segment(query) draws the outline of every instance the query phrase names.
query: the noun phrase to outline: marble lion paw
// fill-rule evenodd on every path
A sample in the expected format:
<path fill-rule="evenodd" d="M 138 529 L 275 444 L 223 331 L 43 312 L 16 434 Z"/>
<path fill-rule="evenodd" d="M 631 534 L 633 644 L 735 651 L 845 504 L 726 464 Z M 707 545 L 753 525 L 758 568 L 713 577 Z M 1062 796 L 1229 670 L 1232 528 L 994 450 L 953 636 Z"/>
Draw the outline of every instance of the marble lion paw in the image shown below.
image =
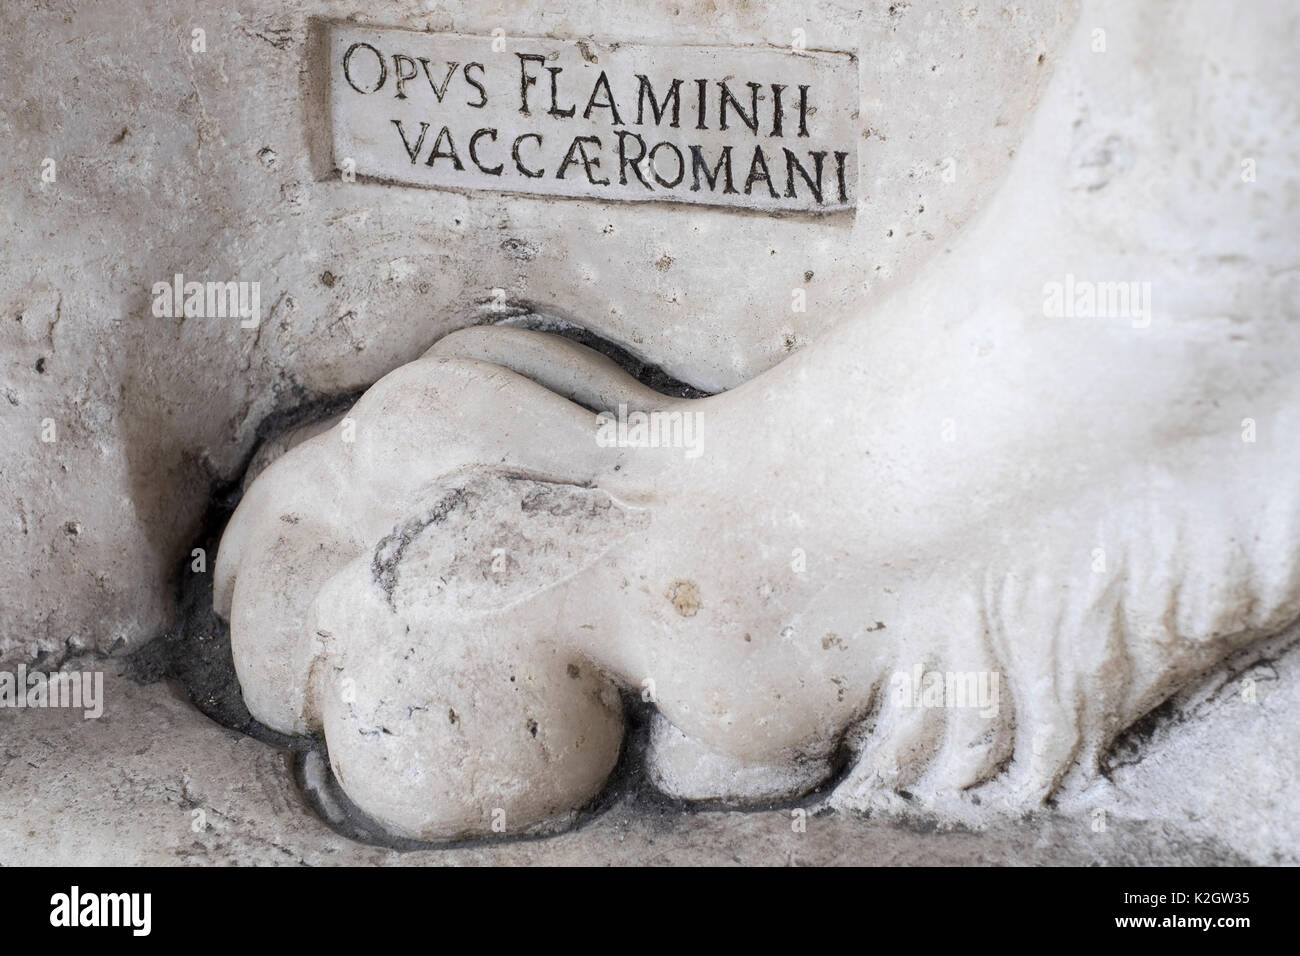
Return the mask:
<path fill-rule="evenodd" d="M 1014 807 L 1042 802 L 1074 767 L 1089 771 L 1115 734 L 1197 673 L 1255 638 L 1279 629 L 1297 613 L 1296 494 L 1271 490 L 1293 455 L 1283 446 L 1241 465 L 1174 471 L 1154 460 L 1132 473 L 1095 473 L 1096 488 L 1071 484 L 1068 503 L 1038 502 L 1024 534 L 986 533 L 959 508 L 935 519 L 956 536 L 909 540 L 898 488 L 863 506 L 862 471 L 824 474 L 810 453 L 788 460 L 786 440 L 757 453 L 745 439 L 769 427 L 794 443 L 799 421 L 759 423 L 763 400 L 737 393 L 689 402 L 648 393 L 596 354 L 542 333 L 495 327 L 459 333 L 379 382 L 342 421 L 279 458 L 254 482 L 224 536 L 217 566 L 217 609 L 230 620 L 234 656 L 248 707 L 261 722 L 289 734 L 323 730 L 337 779 L 357 805 L 397 835 L 426 839 L 556 828 L 596 795 L 617 761 L 624 736 L 620 689 L 638 692 L 657 707 L 648 753 L 650 780 L 679 798 L 739 802 L 788 798 L 811 790 L 851 759 L 836 799 L 859 809 L 896 810 L 998 780 Z M 580 404 L 601 401 L 703 415 L 709 451 L 694 461 L 680 448 L 606 447 L 596 439 L 603 420 Z M 982 483 L 956 462 L 937 485 L 912 490 L 911 513 Z M 890 463 L 881 440 L 840 428 L 805 437 Z M 514 352 L 519 369 L 548 351 L 546 368 L 565 370 L 546 384 L 476 356 Z M 799 502 L 798 488 L 834 482 L 825 509 Z M 1269 487 L 1268 501 L 1223 494 L 1219 488 Z M 1254 541 L 1246 557 L 1232 541 Z"/>
<path fill-rule="evenodd" d="M 1286 626 L 1300 614 L 1300 337 L 1295 242 L 1285 243 L 1286 182 L 1256 183 L 1249 203 L 1230 193 L 1201 161 L 1168 145 L 1201 142 L 1190 118 L 1210 115 L 1223 138 L 1243 116 L 1202 101 L 1200 53 L 1171 46 L 1131 51 L 1162 93 L 1135 110 L 1121 50 L 1090 57 L 1084 32 L 1060 66 L 1002 189 L 936 262 L 888 300 L 847 314 L 826 336 L 739 388 L 699 400 L 671 399 L 642 386 L 603 356 L 554 335 L 495 326 L 457 332 L 376 383 L 340 423 L 292 448 L 253 481 L 221 541 L 214 588 L 249 711 L 284 733 L 324 732 L 335 775 L 359 807 L 398 835 L 434 839 L 559 827 L 602 789 L 624 742 L 621 693 L 634 692 L 656 706 L 647 759 L 654 784 L 684 799 L 769 802 L 805 793 L 841 772 L 832 801 L 842 807 L 890 810 L 986 792 L 1012 808 L 1033 807 L 1097 767 L 1124 728 L 1231 653 Z M 1158 210 L 1160 222 L 1215 223 L 1191 250 L 1171 247 L 1141 210 Z M 1084 307 L 1078 291 L 1123 282 L 1134 293 L 1127 312 Z M 1289 94 L 1243 64 L 1259 102 L 1289 105 Z M 1124 150 L 1101 181 L 1085 139 Z M 637 441 L 647 421 L 667 428 L 668 442 Z"/>

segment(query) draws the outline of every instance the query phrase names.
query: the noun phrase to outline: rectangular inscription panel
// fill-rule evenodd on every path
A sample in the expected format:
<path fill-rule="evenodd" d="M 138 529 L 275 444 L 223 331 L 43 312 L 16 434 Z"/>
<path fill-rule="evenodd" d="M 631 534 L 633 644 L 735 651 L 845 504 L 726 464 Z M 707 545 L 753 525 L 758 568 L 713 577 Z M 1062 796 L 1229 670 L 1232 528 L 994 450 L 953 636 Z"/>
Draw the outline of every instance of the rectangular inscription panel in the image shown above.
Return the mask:
<path fill-rule="evenodd" d="M 362 177 L 412 185 L 626 201 L 669 201 L 776 211 L 827 213 L 854 208 L 857 182 L 857 63 L 852 54 L 774 49 L 614 44 L 603 46 L 587 41 L 429 34 L 334 23 L 328 41 L 334 166 Z"/>

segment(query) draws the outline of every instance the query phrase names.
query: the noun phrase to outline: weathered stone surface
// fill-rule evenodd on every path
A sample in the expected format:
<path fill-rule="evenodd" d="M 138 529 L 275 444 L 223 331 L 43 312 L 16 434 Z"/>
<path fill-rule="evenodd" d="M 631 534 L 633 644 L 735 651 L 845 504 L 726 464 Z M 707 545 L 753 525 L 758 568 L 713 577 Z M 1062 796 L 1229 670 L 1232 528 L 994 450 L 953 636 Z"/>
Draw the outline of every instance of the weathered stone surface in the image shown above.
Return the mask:
<path fill-rule="evenodd" d="M 1186 800 L 1217 786 L 1198 771 L 1199 755 L 1185 763 L 1151 755 L 1129 769 L 1136 791 L 1126 808 L 1109 812 L 1105 828 L 1097 831 L 1093 812 L 1059 811 L 971 828 L 939 824 L 919 813 L 867 819 L 851 813 L 823 815 L 809 807 L 800 833 L 790 810 L 688 813 L 630 797 L 581 828 L 539 840 L 508 840 L 406 853 L 358 844 L 335 833 L 310 809 L 295 786 L 286 754 L 213 724 L 162 683 L 139 687 L 109 671 L 105 717 L 92 722 L 71 711 L 0 711 L 5 760 L 0 770 L 0 863 L 7 865 L 343 865 L 376 864 L 401 866 L 506 864 L 797 865 L 1109 864 L 1113 865 L 1220 864 L 1298 860 L 1296 846 L 1274 846 L 1257 858 L 1228 805 L 1187 804 L 1188 817 L 1162 814 L 1177 807 L 1140 789 L 1166 787 L 1182 772 L 1176 792 Z M 1295 663 L 1283 663 L 1274 695 L 1261 697 L 1262 707 L 1248 712 L 1254 728 L 1217 712 L 1204 722 L 1205 733 L 1226 738 L 1248 732 L 1281 773 L 1297 778 L 1295 737 L 1274 735 L 1291 724 L 1284 709 L 1298 704 Z M 1262 797 L 1263 779 L 1246 777 L 1241 799 Z M 98 666 L 73 660 L 72 667 Z"/>

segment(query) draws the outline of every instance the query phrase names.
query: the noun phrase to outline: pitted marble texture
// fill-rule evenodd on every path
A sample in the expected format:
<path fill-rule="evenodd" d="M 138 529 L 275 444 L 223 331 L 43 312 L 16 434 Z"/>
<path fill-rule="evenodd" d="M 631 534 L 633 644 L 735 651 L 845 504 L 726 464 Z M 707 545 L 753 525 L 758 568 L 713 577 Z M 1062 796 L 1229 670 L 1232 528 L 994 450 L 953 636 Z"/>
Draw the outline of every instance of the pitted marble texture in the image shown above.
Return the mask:
<path fill-rule="evenodd" d="M 229 616 L 239 676 L 254 715 L 282 731 L 324 730 L 337 778 L 360 806 L 398 834 L 432 840 L 487 832 L 497 812 L 521 829 L 556 827 L 596 791 L 618 748 L 617 686 L 643 692 L 661 715 L 648 757 L 657 784 L 682 797 L 743 802 L 795 797 L 850 763 L 834 801 L 863 810 L 926 806 L 948 815 L 1018 813 L 1089 790 L 1118 735 L 1155 706 L 1300 615 L 1300 352 L 1294 186 L 1300 130 L 1261 119 L 1290 113 L 1298 11 L 1278 7 L 1249 18 L 1220 17 L 1217 6 L 1088 4 L 998 194 L 944 252 L 879 306 L 850 316 L 774 369 L 722 394 L 688 401 L 654 394 L 595 353 L 537 332 L 491 326 L 457 332 L 377 383 L 338 426 L 290 450 L 255 481 L 223 538 L 215 585 L 217 611 Z M 695 416 L 699 445 L 647 448 L 601 441 L 609 414 Z M 973 675 L 977 707 L 927 697 L 924 674 Z M 1244 149 L 1274 156 L 1278 176 L 1243 178 Z M 477 689 L 482 706 L 468 714 L 454 702 Z M 1121 282 L 1131 298 L 1102 307 Z M 1106 23 L 1103 52 L 1092 24 Z"/>
<path fill-rule="evenodd" d="M 0 711 L 8 763 L 0 777 L 0 862 L 7 866 L 242 865 L 767 865 L 1208 865 L 1298 862 L 1294 816 L 1279 815 L 1270 827 L 1239 813 L 1240 804 L 1263 809 L 1295 804 L 1300 749 L 1289 716 L 1300 703 L 1295 653 L 1274 662 L 1276 680 L 1261 682 L 1260 706 L 1239 707 L 1227 698 L 1199 708 L 1196 722 L 1173 724 L 1142 758 L 1125 767 L 1105 808 L 1105 826 L 1098 826 L 1093 808 L 1058 810 L 1008 822 L 948 827 L 916 814 L 865 820 L 852 813 L 825 814 L 808 807 L 800 827 L 792 811 L 679 813 L 632 799 L 621 801 L 589 824 L 545 840 L 516 840 L 511 833 L 474 845 L 403 852 L 358 844 L 329 829 L 303 800 L 284 752 L 213 724 L 163 683 L 137 687 L 108 664 L 105 719 L 90 722 L 71 710 Z M 1257 740 L 1255 772 L 1237 774 L 1241 758 L 1230 741 Z M 96 661 L 73 661 L 69 667 L 96 668 Z M 143 741 L 138 728 L 152 728 Z"/>

